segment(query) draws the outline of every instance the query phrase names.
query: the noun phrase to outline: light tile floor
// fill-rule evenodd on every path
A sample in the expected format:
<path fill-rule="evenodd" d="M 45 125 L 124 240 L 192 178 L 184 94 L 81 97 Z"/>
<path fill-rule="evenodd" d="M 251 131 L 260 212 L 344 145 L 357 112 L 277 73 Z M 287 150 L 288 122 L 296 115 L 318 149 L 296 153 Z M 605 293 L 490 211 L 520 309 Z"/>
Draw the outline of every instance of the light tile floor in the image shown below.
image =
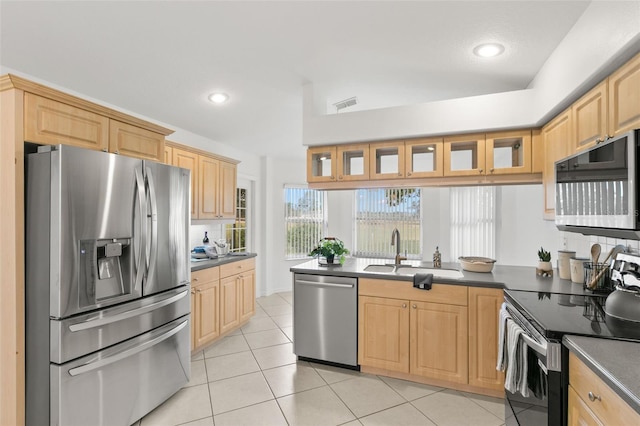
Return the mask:
<path fill-rule="evenodd" d="M 140 421 L 140 426 L 163 425 L 215 426 L 258 425 L 343 425 L 347 426 L 404 425 L 477 425 L 498 426 L 504 424 L 504 407 L 501 399 L 487 397 L 307 362 L 297 361 L 292 352 L 292 295 L 289 291 L 257 299 L 255 316 L 242 328 L 192 356 L 191 381 L 171 398 Z"/>

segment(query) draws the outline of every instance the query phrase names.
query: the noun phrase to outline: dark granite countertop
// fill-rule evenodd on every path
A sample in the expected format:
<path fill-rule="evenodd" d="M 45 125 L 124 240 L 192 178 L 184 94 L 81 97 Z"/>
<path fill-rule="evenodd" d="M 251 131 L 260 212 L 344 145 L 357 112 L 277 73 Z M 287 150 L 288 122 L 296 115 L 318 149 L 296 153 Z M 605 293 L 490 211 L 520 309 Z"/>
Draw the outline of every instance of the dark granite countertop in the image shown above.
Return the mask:
<path fill-rule="evenodd" d="M 191 272 L 195 271 L 209 268 L 219 266 L 225 264 L 243 260 L 250 258 L 256 257 L 258 255 L 255 253 L 242 253 L 242 255 L 230 255 L 230 254 L 214 259 L 209 259 L 201 261 L 191 262 Z"/>
<path fill-rule="evenodd" d="M 637 412 L 640 413 L 640 370 L 636 364 L 640 356 L 640 342 L 636 342 L 565 335 L 563 339 L 563 344 L 591 369 L 628 404 Z"/>
<path fill-rule="evenodd" d="M 441 268 L 459 270 L 464 276 L 458 279 L 434 277 L 434 282 L 438 283 L 458 285 L 469 285 L 479 287 L 503 288 L 511 290 L 573 294 L 592 294 L 584 291 L 581 284 L 573 283 L 569 280 L 560 279 L 555 272 L 553 277 L 545 278 L 537 276 L 535 267 L 509 266 L 495 265 L 491 273 L 480 273 L 463 271 L 458 263 L 443 263 Z M 380 265 L 393 262 L 389 259 L 353 258 L 347 258 L 343 266 L 321 266 L 316 259 L 289 268 L 291 272 L 337 276 L 374 278 L 404 281 L 412 281 L 412 276 L 392 273 L 373 273 L 363 270 L 367 266 L 373 264 Z M 418 266 L 432 268 L 432 262 L 410 261 L 403 261 L 404 265 Z"/>

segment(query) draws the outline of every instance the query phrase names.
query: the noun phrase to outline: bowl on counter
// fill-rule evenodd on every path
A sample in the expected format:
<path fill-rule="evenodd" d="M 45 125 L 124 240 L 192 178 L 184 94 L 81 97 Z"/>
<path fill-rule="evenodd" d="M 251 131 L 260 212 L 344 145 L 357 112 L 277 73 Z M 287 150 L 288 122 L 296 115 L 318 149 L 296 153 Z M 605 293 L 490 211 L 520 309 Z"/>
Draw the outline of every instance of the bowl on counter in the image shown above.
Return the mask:
<path fill-rule="evenodd" d="M 462 256 L 458 258 L 462 269 L 468 271 L 473 272 L 477 272 L 486 273 L 491 272 L 496 261 L 496 260 L 484 257 L 466 256 Z"/>

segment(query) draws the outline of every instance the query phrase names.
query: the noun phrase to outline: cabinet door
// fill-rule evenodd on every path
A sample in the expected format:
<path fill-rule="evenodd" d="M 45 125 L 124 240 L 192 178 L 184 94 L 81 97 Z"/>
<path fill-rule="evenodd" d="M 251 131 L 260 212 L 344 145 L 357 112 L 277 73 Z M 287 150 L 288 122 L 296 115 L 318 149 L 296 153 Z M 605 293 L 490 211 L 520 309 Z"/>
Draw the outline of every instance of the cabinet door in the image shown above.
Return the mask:
<path fill-rule="evenodd" d="M 405 142 L 405 164 L 406 176 L 410 178 L 439 177 L 443 175 L 444 160 L 443 151 L 443 138 L 426 138 L 424 139 L 417 139 Z"/>
<path fill-rule="evenodd" d="M 608 77 L 609 118 L 608 123 L 608 137 L 615 136 L 640 127 L 640 53 Z"/>
<path fill-rule="evenodd" d="M 331 146 L 329 147 L 315 147 L 307 149 L 307 182 L 332 182 L 336 181 L 337 162 L 336 159 L 336 146 Z"/>
<path fill-rule="evenodd" d="M 131 157 L 162 162 L 164 158 L 164 135 L 114 120 L 110 120 L 109 141 L 109 151 L 115 153 Z"/>
<path fill-rule="evenodd" d="M 103 116 L 48 99 L 29 93 L 24 93 L 24 141 L 45 144 L 62 144 L 97 150 L 107 150 L 109 143 L 109 119 Z"/>
<path fill-rule="evenodd" d="M 518 174 L 531 173 L 532 169 L 532 137 L 530 129 L 522 131 L 514 131 L 490 133 L 486 135 L 485 141 L 486 145 L 486 166 L 488 175 Z"/>
<path fill-rule="evenodd" d="M 195 302 L 193 310 L 197 313 L 192 319 L 193 326 L 195 327 L 195 347 L 199 347 L 212 341 L 220 335 L 221 331 L 219 314 L 220 294 L 220 285 L 219 281 L 215 281 L 195 286 Z"/>
<path fill-rule="evenodd" d="M 480 176 L 485 174 L 485 134 L 472 134 L 467 135 L 448 137 L 444 137 L 444 176 Z"/>
<path fill-rule="evenodd" d="M 218 193 L 219 209 L 219 214 L 221 218 L 227 218 L 234 219 L 236 215 L 236 192 L 237 182 L 236 178 L 237 174 L 237 168 L 235 164 L 220 161 L 220 185 Z"/>
<path fill-rule="evenodd" d="M 188 169 L 191 171 L 191 219 L 198 219 L 199 186 L 198 188 L 199 181 L 198 176 L 198 155 L 192 152 L 176 148 L 173 148 L 173 156 L 172 165 Z"/>
<path fill-rule="evenodd" d="M 236 276 L 231 276 L 220 280 L 221 303 L 220 304 L 220 332 L 224 333 L 236 327 L 240 322 L 240 315 L 239 311 L 240 307 L 240 291 L 239 282 Z"/>
<path fill-rule="evenodd" d="M 603 424 L 578 395 L 572 386 L 568 386 L 568 426 L 603 426 Z"/>
<path fill-rule="evenodd" d="M 607 120 L 608 110 L 607 81 L 605 80 L 595 87 L 573 104 L 571 108 L 573 136 L 572 144 L 569 153 L 588 148 L 607 139 Z"/>
<path fill-rule="evenodd" d="M 253 316 L 255 312 L 255 270 L 250 270 L 239 275 L 240 297 L 240 322 L 244 322 Z"/>
<path fill-rule="evenodd" d="M 220 161 L 212 158 L 200 155 L 198 156 L 199 182 L 198 219 L 216 219 L 220 217 L 218 198 L 220 184 L 219 180 L 220 176 Z"/>
<path fill-rule="evenodd" d="M 542 130 L 545 157 L 543 172 L 544 204 L 544 219 L 553 220 L 555 215 L 555 162 L 569 155 L 569 150 L 568 145 L 571 138 L 571 119 L 570 110 L 567 110 L 549 122 Z"/>
<path fill-rule="evenodd" d="M 409 372 L 409 316 L 408 301 L 364 296 L 359 296 L 358 325 L 358 361 L 360 365 L 407 373 Z"/>
<path fill-rule="evenodd" d="M 370 164 L 369 159 L 369 144 L 359 144 L 357 145 L 352 145 L 338 146 L 336 155 L 337 163 L 337 173 L 338 181 L 344 181 L 369 180 L 369 168 Z"/>
<path fill-rule="evenodd" d="M 501 305 L 504 299 L 503 290 L 499 289 L 476 287 L 469 287 L 469 385 L 500 391 L 504 388 L 504 373 L 496 370 L 498 351 L 498 317 Z"/>
<path fill-rule="evenodd" d="M 423 302 L 411 301 L 410 328 L 410 373 L 430 378 L 464 384 L 468 383 L 468 374 L 467 307 Z"/>
<path fill-rule="evenodd" d="M 403 140 L 394 142 L 370 144 L 370 162 L 369 175 L 371 180 L 388 179 L 400 179 L 405 177 L 405 149 Z"/>

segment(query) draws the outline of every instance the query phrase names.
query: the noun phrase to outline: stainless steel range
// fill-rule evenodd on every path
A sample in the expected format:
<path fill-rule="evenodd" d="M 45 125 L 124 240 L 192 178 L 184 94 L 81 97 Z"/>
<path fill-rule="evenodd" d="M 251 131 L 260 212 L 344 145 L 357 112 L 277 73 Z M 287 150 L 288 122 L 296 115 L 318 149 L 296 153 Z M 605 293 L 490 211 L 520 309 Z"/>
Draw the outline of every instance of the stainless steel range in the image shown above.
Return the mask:
<path fill-rule="evenodd" d="M 59 145 L 28 156 L 26 208 L 26 420 L 28 425 L 126 425 L 134 423 L 182 387 L 190 378 L 189 284 L 190 276 L 188 243 L 190 175 L 188 170 L 116 155 Z"/>

